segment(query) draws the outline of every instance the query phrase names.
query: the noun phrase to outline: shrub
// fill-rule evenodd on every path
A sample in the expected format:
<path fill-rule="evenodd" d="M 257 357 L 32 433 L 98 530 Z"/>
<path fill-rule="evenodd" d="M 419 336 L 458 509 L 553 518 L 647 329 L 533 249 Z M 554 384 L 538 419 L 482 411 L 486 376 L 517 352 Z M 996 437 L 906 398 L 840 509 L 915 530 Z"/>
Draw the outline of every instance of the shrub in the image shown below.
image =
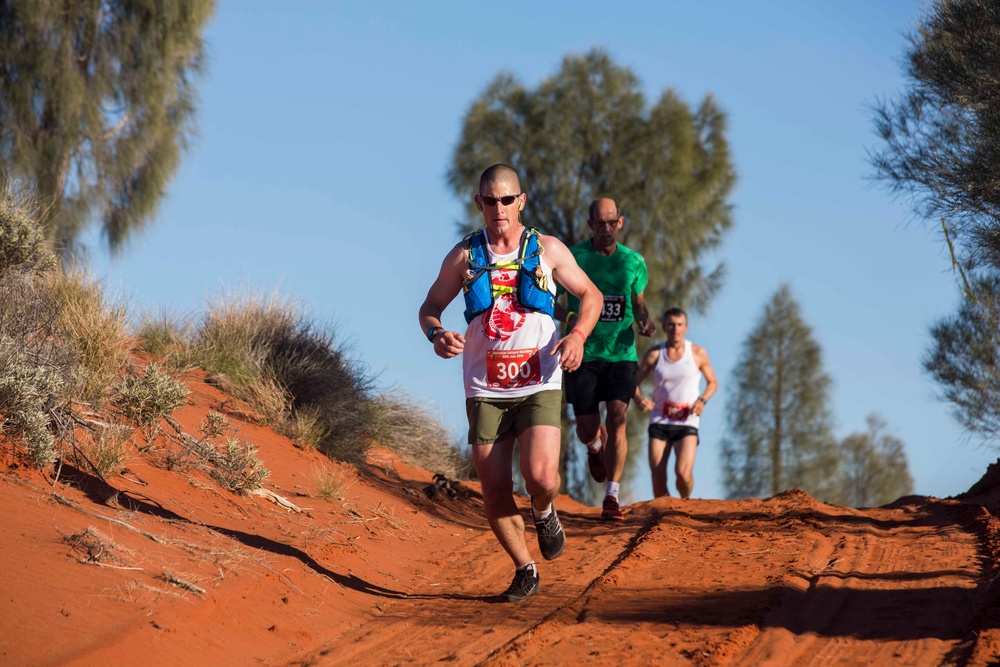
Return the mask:
<path fill-rule="evenodd" d="M 115 402 L 119 409 L 125 417 L 133 421 L 150 436 L 158 426 L 161 419 L 167 416 L 184 403 L 189 391 L 183 383 L 170 377 L 161 370 L 157 364 L 150 364 L 141 377 L 129 375 L 123 378 L 116 388 L 117 394 Z"/>
<path fill-rule="evenodd" d="M 5 183 L 0 190 L 0 278 L 14 273 L 29 274 L 38 274 L 54 268 L 56 264 L 55 256 L 41 226 L 37 222 L 37 207 L 33 200 L 25 195 L 13 193 L 9 183 Z"/>
<path fill-rule="evenodd" d="M 234 438 L 227 438 L 222 450 L 218 453 L 213 462 L 215 466 L 211 472 L 212 476 L 227 489 L 241 495 L 260 487 L 270 473 L 257 456 L 257 448 L 247 440 L 238 440 Z"/>

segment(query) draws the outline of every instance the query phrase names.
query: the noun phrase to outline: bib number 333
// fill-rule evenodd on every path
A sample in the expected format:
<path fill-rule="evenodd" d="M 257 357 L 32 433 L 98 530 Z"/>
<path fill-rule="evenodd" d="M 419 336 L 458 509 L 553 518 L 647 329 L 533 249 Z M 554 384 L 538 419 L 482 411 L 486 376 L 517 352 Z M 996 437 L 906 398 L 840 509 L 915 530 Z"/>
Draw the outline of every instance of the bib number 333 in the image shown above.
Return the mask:
<path fill-rule="evenodd" d="M 540 357 L 537 348 L 516 350 L 487 350 L 486 359 L 487 382 L 489 387 L 494 388 L 509 389 L 535 385 L 541 383 Z"/>

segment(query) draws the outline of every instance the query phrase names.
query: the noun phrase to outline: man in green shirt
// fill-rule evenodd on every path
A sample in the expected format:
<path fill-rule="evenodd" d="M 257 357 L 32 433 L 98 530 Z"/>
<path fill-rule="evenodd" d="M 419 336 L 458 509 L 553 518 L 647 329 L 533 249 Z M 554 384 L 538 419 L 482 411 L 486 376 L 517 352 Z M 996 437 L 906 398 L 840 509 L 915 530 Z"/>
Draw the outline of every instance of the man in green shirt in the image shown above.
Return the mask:
<path fill-rule="evenodd" d="M 656 327 L 650 317 L 643 297 L 648 280 L 646 262 L 640 254 L 617 242 L 617 237 L 625 222 L 615 200 L 601 197 L 590 204 L 588 223 L 593 238 L 569 248 L 578 264 L 604 295 L 604 306 L 599 321 L 586 341 L 581 368 L 566 375 L 567 400 L 574 408 L 577 436 L 588 448 L 588 468 L 595 481 L 608 483 L 602 509 L 602 518 L 606 520 L 624 520 L 619 501 L 619 488 L 628 449 L 626 437 L 626 410 L 635 393 L 638 365 L 633 322 L 642 336 L 655 335 Z M 576 322 L 579 300 L 569 294 L 565 320 L 571 328 Z M 601 425 L 599 404 L 606 404 L 606 422 Z"/>

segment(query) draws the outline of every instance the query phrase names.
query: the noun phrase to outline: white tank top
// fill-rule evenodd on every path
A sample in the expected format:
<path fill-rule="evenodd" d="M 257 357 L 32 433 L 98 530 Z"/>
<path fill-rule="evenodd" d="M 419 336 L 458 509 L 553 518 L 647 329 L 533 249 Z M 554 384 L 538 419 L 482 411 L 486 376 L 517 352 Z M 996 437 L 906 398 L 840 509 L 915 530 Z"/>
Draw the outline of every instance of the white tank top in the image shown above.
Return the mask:
<path fill-rule="evenodd" d="M 492 307 L 471 321 L 467 328 L 463 353 L 463 369 L 466 398 L 518 398 L 544 390 L 562 390 L 562 370 L 559 364 L 560 355 L 550 356 L 550 351 L 560 338 L 553 318 L 546 314 L 526 309 L 518 303 L 515 295 L 517 272 L 516 265 L 508 269 L 498 269 L 490 271 L 491 286 L 495 295 Z M 516 260 L 519 248 L 508 254 L 497 255 L 487 246 L 490 264 L 499 264 Z M 541 256 L 540 266 L 547 280 L 549 292 L 556 293 L 551 269 Z"/>
<path fill-rule="evenodd" d="M 684 425 L 699 428 L 700 417 L 691 411 L 691 407 L 700 394 L 701 373 L 693 357 L 691 342 L 686 340 L 683 355 L 675 362 L 670 360 L 667 354 L 667 343 L 662 343 L 659 348 L 659 355 L 653 371 L 653 380 L 654 384 L 653 397 L 655 404 L 650 416 L 650 422 L 655 424 Z"/>

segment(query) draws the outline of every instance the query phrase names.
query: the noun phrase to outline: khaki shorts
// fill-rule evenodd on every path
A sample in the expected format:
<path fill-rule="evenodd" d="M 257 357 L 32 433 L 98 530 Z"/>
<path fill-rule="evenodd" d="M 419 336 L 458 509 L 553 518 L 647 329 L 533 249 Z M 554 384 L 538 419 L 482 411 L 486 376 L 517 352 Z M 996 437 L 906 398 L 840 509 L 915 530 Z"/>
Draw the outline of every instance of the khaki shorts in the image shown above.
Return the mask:
<path fill-rule="evenodd" d="M 520 436 L 528 427 L 546 425 L 561 428 L 562 390 L 544 390 L 523 397 L 508 399 L 482 398 L 466 398 L 466 405 L 469 424 L 468 442 L 473 445 L 492 444 L 511 435 L 515 437 Z"/>

